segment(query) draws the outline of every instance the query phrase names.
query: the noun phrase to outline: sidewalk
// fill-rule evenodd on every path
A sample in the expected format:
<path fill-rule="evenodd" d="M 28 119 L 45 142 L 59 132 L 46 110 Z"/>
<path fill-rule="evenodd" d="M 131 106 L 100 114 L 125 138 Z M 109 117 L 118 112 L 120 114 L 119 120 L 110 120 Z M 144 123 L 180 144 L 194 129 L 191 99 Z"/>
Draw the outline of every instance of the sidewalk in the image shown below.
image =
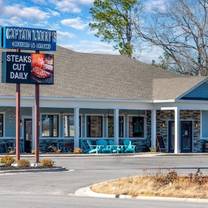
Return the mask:
<path fill-rule="evenodd" d="M 40 154 L 40 157 L 61 157 L 89 157 L 87 158 L 92 157 L 139 157 L 153 157 L 162 156 L 166 157 L 185 156 L 208 156 L 208 153 L 182 153 L 178 154 L 170 153 L 159 153 L 147 152 L 144 152 L 140 153 L 124 153 L 106 154 L 83 154 L 65 153 L 48 153 Z M 21 154 L 21 157 L 33 157 L 36 155 L 32 154 Z M 0 154 L 0 158 L 2 156 L 4 156 L 9 154 Z M 13 156 L 15 157 L 15 154 L 10 155 L 10 154 L 8 155 Z"/>
<path fill-rule="evenodd" d="M 65 153 L 48 153 L 40 154 L 40 157 L 152 157 L 156 156 L 163 155 L 163 153 L 151 153 L 147 152 L 149 153 L 124 153 L 106 154 L 83 154 Z M 36 155 L 32 154 L 21 154 L 21 157 L 33 157 Z M 0 157 L 2 156 L 9 155 L 7 154 L 1 154 L 0 153 Z M 15 154 L 9 154 L 11 156 L 14 156 L 15 158 Z"/>

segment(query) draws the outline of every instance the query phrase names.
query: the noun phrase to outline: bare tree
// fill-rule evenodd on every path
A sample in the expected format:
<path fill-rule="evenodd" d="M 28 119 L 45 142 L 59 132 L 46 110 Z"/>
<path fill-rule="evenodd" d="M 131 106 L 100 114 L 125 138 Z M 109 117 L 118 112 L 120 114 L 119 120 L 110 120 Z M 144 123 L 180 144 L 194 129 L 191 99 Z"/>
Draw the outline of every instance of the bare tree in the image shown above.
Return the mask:
<path fill-rule="evenodd" d="M 168 70 L 174 70 L 180 73 L 194 75 L 208 75 L 208 0 L 177 0 L 173 1 L 169 1 L 166 11 L 162 12 L 154 12 L 149 20 L 141 26 L 136 25 L 136 31 L 140 37 L 141 37 L 146 41 L 155 45 L 162 48 L 164 51 L 165 56 L 163 58 L 163 62 L 168 62 L 164 64 L 170 69 Z"/>

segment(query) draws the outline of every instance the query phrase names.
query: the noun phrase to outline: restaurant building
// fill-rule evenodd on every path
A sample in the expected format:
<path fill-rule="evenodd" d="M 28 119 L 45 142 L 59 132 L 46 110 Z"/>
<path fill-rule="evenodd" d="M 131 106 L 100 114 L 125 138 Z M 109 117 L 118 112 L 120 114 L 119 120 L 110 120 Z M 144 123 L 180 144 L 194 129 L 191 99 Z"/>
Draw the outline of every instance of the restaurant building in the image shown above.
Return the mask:
<path fill-rule="evenodd" d="M 58 46 L 55 56 L 55 78 L 54 85 L 40 86 L 40 152 L 48 152 L 58 150 L 62 152 L 72 152 L 75 147 L 81 147 L 81 142 L 88 139 L 94 141 L 101 139 L 114 140 L 114 144 L 122 144 L 123 140 L 129 138 L 136 146 L 136 151 L 148 151 L 151 149 L 158 149 L 165 152 L 202 152 L 206 150 L 204 143 L 208 137 L 208 80 L 203 77 L 191 77 L 178 75 L 164 70 L 158 67 L 142 63 L 128 58 L 124 56 L 110 55 L 87 54 L 75 52 Z M 15 86 L 11 84 L 6 84 L 0 83 L 0 153 L 11 152 L 15 150 Z M 34 85 L 21 85 L 21 152 L 31 153 L 34 148 Z M 162 145 L 157 143 L 161 143 L 162 137 Z"/>

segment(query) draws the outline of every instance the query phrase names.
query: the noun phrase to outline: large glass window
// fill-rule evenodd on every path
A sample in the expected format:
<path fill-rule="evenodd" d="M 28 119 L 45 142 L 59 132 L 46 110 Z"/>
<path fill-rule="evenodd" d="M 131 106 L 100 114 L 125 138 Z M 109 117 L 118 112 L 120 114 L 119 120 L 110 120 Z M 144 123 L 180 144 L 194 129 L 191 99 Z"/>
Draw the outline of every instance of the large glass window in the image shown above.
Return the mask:
<path fill-rule="evenodd" d="M 108 116 L 108 135 L 109 139 L 110 137 L 114 137 L 114 117 L 112 116 Z M 124 137 L 124 118 L 123 116 L 119 116 L 119 137 L 122 137 L 120 138 Z"/>
<path fill-rule="evenodd" d="M 0 114 L 0 137 L 3 137 L 4 131 L 3 132 L 4 126 L 4 115 L 2 114 Z"/>
<path fill-rule="evenodd" d="M 59 135 L 59 116 L 57 115 L 42 115 L 42 137 L 58 137 Z"/>
<path fill-rule="evenodd" d="M 75 135 L 74 120 L 74 116 L 72 115 L 64 115 L 63 120 L 64 118 L 64 136 L 67 137 L 74 137 Z"/>
<path fill-rule="evenodd" d="M 103 117 L 101 116 L 87 116 L 87 137 L 103 137 Z"/>
<path fill-rule="evenodd" d="M 130 116 L 129 119 L 129 137 L 139 137 L 143 138 L 144 136 L 144 117 L 138 116 Z"/>
<path fill-rule="evenodd" d="M 64 137 L 74 137 L 75 135 L 74 117 L 73 115 L 65 115 L 63 116 L 64 124 Z M 81 127 L 82 129 L 81 120 L 81 115 L 79 118 L 79 134 L 81 138 Z"/>

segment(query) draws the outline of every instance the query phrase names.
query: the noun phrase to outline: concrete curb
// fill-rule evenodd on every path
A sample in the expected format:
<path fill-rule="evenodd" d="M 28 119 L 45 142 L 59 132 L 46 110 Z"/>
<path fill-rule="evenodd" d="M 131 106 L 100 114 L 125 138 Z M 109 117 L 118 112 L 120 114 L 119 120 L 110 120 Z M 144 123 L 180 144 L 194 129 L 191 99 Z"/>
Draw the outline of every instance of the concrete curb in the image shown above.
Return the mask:
<path fill-rule="evenodd" d="M 62 167 L 57 167 L 53 168 L 34 168 L 28 169 L 30 168 L 26 169 L 21 169 L 5 170 L 0 170 L 0 176 L 1 174 L 12 173 L 29 173 L 44 172 L 54 172 L 65 171 L 69 171 L 66 168 Z"/>
<path fill-rule="evenodd" d="M 48 153 L 40 154 L 41 159 L 42 158 L 46 157 L 51 158 L 80 158 L 103 157 L 136 157 L 140 158 L 147 157 L 156 157 L 160 156 L 169 157 L 173 157 L 178 156 L 178 157 L 194 156 L 198 157 L 203 156 L 208 156 L 208 153 L 181 153 L 177 154 L 171 153 L 162 153 L 156 152 L 158 153 L 150 152 L 143 152 L 141 153 L 123 153 L 105 154 L 76 154 L 70 153 L 62 154 L 64 153 L 56 154 L 52 153 L 46 154 Z M 34 156 L 34 154 L 22 154 L 21 157 L 29 158 L 33 158 Z M 9 154 L 0 154 L 0 157 L 8 155 Z M 15 155 L 13 154 L 9 155 L 15 157 Z"/>
<path fill-rule="evenodd" d="M 93 192 L 90 187 L 89 185 L 88 187 L 84 187 L 77 190 L 75 193 L 76 196 L 84 197 L 88 197 L 105 198 L 111 198 L 128 199 L 144 200 L 148 200 L 153 201 L 151 200 L 158 201 L 171 201 L 186 202 L 203 203 L 208 203 L 208 199 L 203 199 L 189 198 L 185 198 L 167 197 L 153 197 L 143 196 L 133 197 L 129 195 L 124 195 L 106 194 Z"/>
<path fill-rule="evenodd" d="M 105 154 L 69 154 L 65 153 L 67 154 L 40 154 L 40 157 L 43 158 L 57 158 L 73 158 L 80 157 L 84 158 L 99 157 L 152 157 L 157 156 L 164 155 L 164 153 L 123 153 Z M 35 156 L 32 154 L 22 154 L 21 157 L 29 158 L 33 158 Z M 2 156 L 6 156 L 9 154 L 0 154 L 0 158 Z M 9 155 L 14 157 L 16 156 L 14 155 Z"/>

